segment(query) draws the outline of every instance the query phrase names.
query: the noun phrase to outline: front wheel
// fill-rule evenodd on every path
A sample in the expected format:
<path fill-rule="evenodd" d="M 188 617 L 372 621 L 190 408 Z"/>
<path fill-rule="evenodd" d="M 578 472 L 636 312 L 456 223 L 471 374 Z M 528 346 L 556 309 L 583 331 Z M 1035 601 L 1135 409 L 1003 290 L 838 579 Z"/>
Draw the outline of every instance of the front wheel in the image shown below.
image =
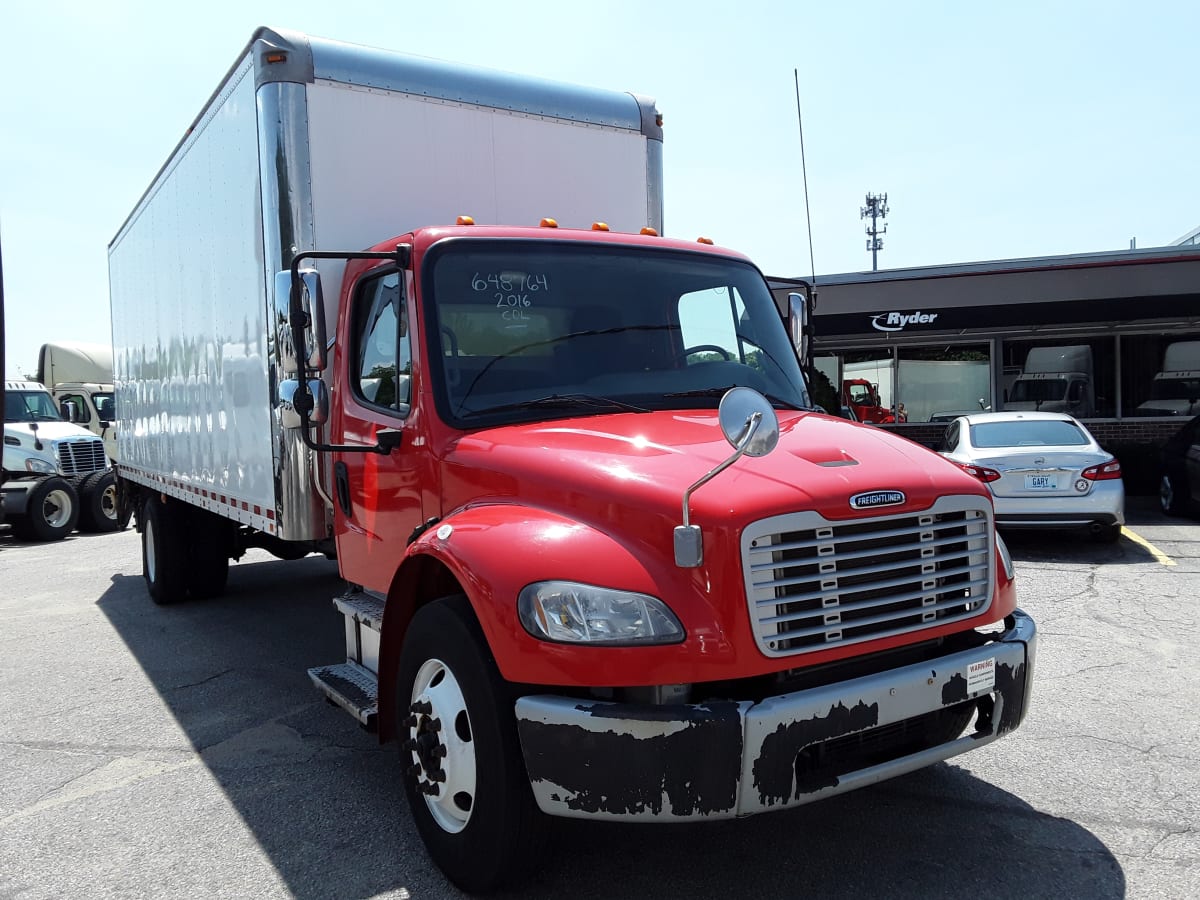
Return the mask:
<path fill-rule="evenodd" d="M 13 519 L 13 528 L 18 537 L 26 540 L 47 541 L 61 540 L 74 530 L 79 518 L 79 504 L 78 495 L 70 483 L 62 477 L 52 475 L 39 479 L 29 492 L 25 513 Z"/>
<path fill-rule="evenodd" d="M 543 838 L 543 814 L 536 808 L 521 756 L 513 710 L 514 693 L 501 677 L 467 599 L 454 595 L 419 609 L 407 632 L 401 654 L 397 690 L 397 712 L 405 788 L 412 815 L 431 858 L 451 881 L 466 892 L 486 892 L 516 881 L 530 869 Z"/>

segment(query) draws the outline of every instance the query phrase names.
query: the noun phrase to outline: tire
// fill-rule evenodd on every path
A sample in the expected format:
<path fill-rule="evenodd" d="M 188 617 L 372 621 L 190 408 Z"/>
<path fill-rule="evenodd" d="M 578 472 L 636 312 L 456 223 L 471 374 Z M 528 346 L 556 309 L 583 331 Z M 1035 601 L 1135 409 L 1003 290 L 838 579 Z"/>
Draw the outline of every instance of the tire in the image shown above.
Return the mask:
<path fill-rule="evenodd" d="M 225 520 L 203 510 L 189 509 L 191 514 L 190 575 L 188 581 L 188 592 L 193 599 L 209 599 L 220 595 L 224 592 L 227 582 L 230 557 L 227 524 Z"/>
<path fill-rule="evenodd" d="M 1166 472 L 1162 476 L 1160 484 L 1160 502 L 1162 510 L 1168 516 L 1183 516 L 1187 510 L 1189 495 L 1188 486 L 1184 478 L 1174 473 Z"/>
<path fill-rule="evenodd" d="M 35 541 L 55 541 L 63 539 L 75 529 L 80 515 L 78 494 L 69 482 L 62 477 L 53 475 L 38 479 L 28 496 L 25 513 L 13 519 L 13 530 L 20 539 Z"/>
<path fill-rule="evenodd" d="M 162 502 L 159 498 L 152 496 L 145 501 L 141 515 L 143 574 L 151 598 L 156 604 L 165 605 L 180 602 L 185 598 L 189 556 L 187 545 L 184 540 L 183 508 L 176 504 Z"/>
<path fill-rule="evenodd" d="M 404 786 L 411 812 L 429 855 L 450 881 L 468 893 L 486 892 L 515 882 L 529 872 L 544 839 L 546 820 L 535 804 L 521 755 L 513 710 L 514 692 L 500 676 L 468 601 L 462 595 L 442 599 L 420 609 L 411 622 L 401 651 L 396 698 Z"/>
<path fill-rule="evenodd" d="M 1099 526 L 1098 530 L 1092 532 L 1090 536 L 1094 542 L 1108 544 L 1113 544 L 1119 541 L 1122 531 L 1122 526 L 1117 524 Z"/>
<path fill-rule="evenodd" d="M 99 533 L 117 531 L 122 527 L 118 510 L 116 478 L 111 469 L 91 474 L 84 479 L 80 487 L 80 528 L 84 531 Z"/>

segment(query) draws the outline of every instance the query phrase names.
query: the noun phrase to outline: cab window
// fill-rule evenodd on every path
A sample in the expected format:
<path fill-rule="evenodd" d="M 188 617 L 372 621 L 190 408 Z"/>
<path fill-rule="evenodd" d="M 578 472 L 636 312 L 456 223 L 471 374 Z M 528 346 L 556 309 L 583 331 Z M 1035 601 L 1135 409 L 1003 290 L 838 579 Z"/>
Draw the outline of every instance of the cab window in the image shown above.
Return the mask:
<path fill-rule="evenodd" d="M 399 273 L 393 272 L 365 280 L 356 293 L 354 315 L 354 352 L 351 364 L 351 380 L 354 393 L 365 404 L 392 412 L 402 417 L 408 415 L 410 404 L 411 352 L 407 324 L 407 314 Z"/>

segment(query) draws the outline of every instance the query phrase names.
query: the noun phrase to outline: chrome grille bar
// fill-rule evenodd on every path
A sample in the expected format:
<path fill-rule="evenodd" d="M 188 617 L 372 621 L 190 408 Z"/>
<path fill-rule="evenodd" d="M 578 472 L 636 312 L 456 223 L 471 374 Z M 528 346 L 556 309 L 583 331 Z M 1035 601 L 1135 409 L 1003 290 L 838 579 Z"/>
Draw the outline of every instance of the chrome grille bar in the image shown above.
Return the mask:
<path fill-rule="evenodd" d="M 742 557 L 749 609 L 758 646 L 768 656 L 787 656 L 921 630 L 978 614 L 991 605 L 993 550 L 991 508 L 982 498 L 967 496 L 944 497 L 928 511 L 839 521 L 828 520 L 815 512 L 802 512 L 753 523 L 742 536 Z"/>

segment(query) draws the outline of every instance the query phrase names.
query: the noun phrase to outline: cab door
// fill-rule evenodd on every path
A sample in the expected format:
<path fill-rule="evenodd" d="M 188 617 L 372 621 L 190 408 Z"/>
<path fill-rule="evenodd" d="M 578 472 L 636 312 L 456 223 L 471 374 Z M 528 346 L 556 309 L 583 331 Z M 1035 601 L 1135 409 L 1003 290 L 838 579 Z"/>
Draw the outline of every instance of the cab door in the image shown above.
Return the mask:
<path fill-rule="evenodd" d="M 333 456 L 333 475 L 336 543 L 341 571 L 347 580 L 381 592 L 387 591 L 410 536 L 422 520 L 419 441 L 413 437 L 418 427 L 413 401 L 410 319 L 404 272 L 391 268 L 370 270 L 354 287 L 348 318 L 349 332 L 343 368 L 345 378 L 341 404 L 337 404 L 332 430 L 337 443 L 374 447 L 381 429 L 401 430 L 400 446 L 388 453 L 338 451 Z"/>

